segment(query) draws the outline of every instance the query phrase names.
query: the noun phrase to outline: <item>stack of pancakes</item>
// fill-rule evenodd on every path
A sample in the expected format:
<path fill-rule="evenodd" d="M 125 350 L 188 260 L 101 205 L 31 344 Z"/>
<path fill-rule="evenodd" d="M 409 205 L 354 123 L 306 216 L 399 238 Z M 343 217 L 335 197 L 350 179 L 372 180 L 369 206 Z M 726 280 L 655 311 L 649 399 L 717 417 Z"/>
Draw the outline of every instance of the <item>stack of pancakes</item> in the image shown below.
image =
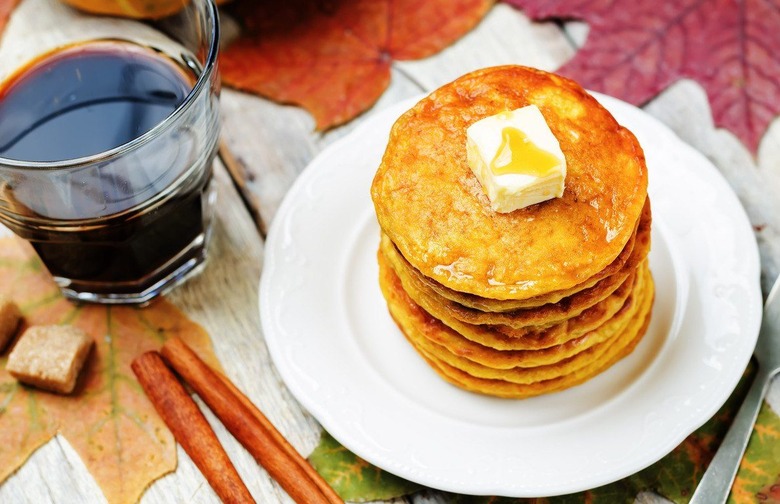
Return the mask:
<path fill-rule="evenodd" d="M 567 388 L 593 377 L 632 351 L 648 328 L 654 297 L 653 281 L 647 264 L 651 223 L 644 155 L 634 136 L 618 124 L 608 111 L 574 82 L 552 74 L 519 66 L 507 66 L 478 70 L 438 89 L 400 117 L 393 127 L 384 157 L 370 188 L 382 234 L 379 252 L 380 285 L 393 318 L 418 353 L 446 380 L 465 389 L 503 397 L 526 397 Z M 564 196 L 507 213 L 493 212 L 489 201 L 466 161 L 466 128 L 482 118 L 531 104 L 538 106 L 559 143 L 568 163 Z"/>

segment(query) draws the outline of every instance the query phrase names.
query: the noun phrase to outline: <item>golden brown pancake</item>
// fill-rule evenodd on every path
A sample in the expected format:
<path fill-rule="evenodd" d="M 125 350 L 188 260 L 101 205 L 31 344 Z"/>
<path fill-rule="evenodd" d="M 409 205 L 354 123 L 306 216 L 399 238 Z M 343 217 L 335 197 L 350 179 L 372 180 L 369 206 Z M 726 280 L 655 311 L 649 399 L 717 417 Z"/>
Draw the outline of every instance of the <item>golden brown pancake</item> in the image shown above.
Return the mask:
<path fill-rule="evenodd" d="M 431 93 L 398 119 L 392 129 L 385 154 L 370 189 L 380 225 L 405 258 L 420 273 L 453 290 L 491 299 L 526 299 L 575 287 L 598 274 L 617 258 L 630 239 L 645 203 L 647 176 L 642 150 L 633 135 L 619 124 L 599 103 L 573 81 L 548 73 L 519 66 L 504 66 L 475 71 Z M 492 211 L 487 197 L 465 161 L 466 128 L 482 118 L 531 104 L 537 105 L 560 144 L 568 163 L 564 196 L 504 214 Z"/>
<path fill-rule="evenodd" d="M 527 384 L 548 380 L 571 374 L 582 368 L 601 360 L 611 347 L 617 344 L 632 320 L 631 316 L 639 310 L 637 306 L 630 315 L 622 315 L 617 319 L 610 322 L 609 339 L 590 346 L 562 360 L 547 364 L 526 367 L 520 366 L 506 369 L 496 368 L 472 361 L 449 352 L 444 348 L 427 340 L 422 339 L 414 341 L 415 346 L 425 351 L 427 355 L 431 356 L 448 365 L 465 372 L 474 377 L 495 380 L 500 380 L 512 383 Z"/>
<path fill-rule="evenodd" d="M 640 219 L 637 223 L 635 231 L 624 248 L 615 260 L 606 268 L 584 282 L 568 289 L 553 292 L 522 300 L 497 300 L 473 295 L 452 290 L 425 276 L 409 265 L 409 273 L 414 275 L 430 289 L 445 298 L 467 307 L 482 311 L 502 312 L 511 311 L 523 308 L 531 308 L 551 303 L 556 303 L 579 292 L 592 287 L 597 283 L 614 276 L 610 281 L 617 281 L 616 273 L 623 269 L 629 259 L 633 259 L 633 266 L 636 266 L 638 256 L 631 257 L 635 244 L 636 237 L 639 232 L 638 225 L 646 226 L 641 234 L 648 237 L 652 219 L 649 198 L 647 198 Z"/>
<path fill-rule="evenodd" d="M 381 288 L 392 317 L 414 348 L 444 379 L 465 389 L 496 396 L 520 398 L 560 390 L 582 382 L 604 370 L 633 349 L 648 328 L 655 289 L 646 258 L 650 247 L 651 214 L 643 152 L 632 134 L 617 124 L 610 114 L 574 82 L 552 74 L 514 65 L 478 70 L 440 88 L 414 106 L 395 123 L 383 158 L 370 190 L 382 232 L 378 256 Z M 493 211 L 479 183 L 465 162 L 466 127 L 485 117 L 531 104 L 538 106 L 568 160 L 564 196 L 504 214 Z"/>
<path fill-rule="evenodd" d="M 622 308 L 632 291 L 636 276 L 636 272 L 624 282 L 617 291 L 604 300 L 574 317 L 548 327 L 538 327 L 534 326 L 518 329 L 502 325 L 476 325 L 464 323 L 451 318 L 443 322 L 461 334 L 465 338 L 478 344 L 499 350 L 538 350 L 565 343 L 579 337 L 603 324 L 618 312 Z"/>
<path fill-rule="evenodd" d="M 494 380 L 475 377 L 435 359 L 416 348 L 420 354 L 444 379 L 461 388 L 475 392 L 493 396 L 509 398 L 525 398 L 563 390 L 582 383 L 606 370 L 622 358 L 631 353 L 644 335 L 650 323 L 651 311 L 642 318 L 633 320 L 632 325 L 640 325 L 639 330 L 632 332 L 626 331 L 616 343 L 603 355 L 601 360 L 579 369 L 568 375 L 529 384 L 520 384 L 499 380 Z"/>
<path fill-rule="evenodd" d="M 544 329 L 580 315 L 612 295 L 644 259 L 648 254 L 650 246 L 650 219 L 649 204 L 637 229 L 636 242 L 631 255 L 619 271 L 588 288 L 558 302 L 535 307 L 505 312 L 485 312 L 465 306 L 440 296 L 416 275 L 385 234 L 381 239 L 380 248 L 402 281 L 409 295 L 419 304 L 426 306 L 430 311 L 450 325 L 452 320 L 475 325 L 502 325 L 508 328 L 504 333 L 509 336 L 522 334 L 530 328 L 535 330 Z"/>
<path fill-rule="evenodd" d="M 412 300 L 432 315 L 467 339 L 480 345 L 501 350 L 537 350 L 562 344 L 600 326 L 619 311 L 632 292 L 636 274 L 632 273 L 617 290 L 600 302 L 577 315 L 551 326 L 528 326 L 521 328 L 515 328 L 504 325 L 476 324 L 465 323 L 451 316 L 434 300 L 411 287 L 401 278 L 401 285 Z"/>
<path fill-rule="evenodd" d="M 623 298 L 614 314 L 595 327 L 581 333 L 576 323 L 569 326 L 573 333 L 562 337 L 565 341 L 559 344 L 540 349 L 516 350 L 501 350 L 477 343 L 464 336 L 458 329 L 449 326 L 416 302 L 406 292 L 400 279 L 384 260 L 380 253 L 379 261 L 380 269 L 380 284 L 389 305 L 395 304 L 396 318 L 409 317 L 398 313 L 406 305 L 410 311 L 421 310 L 430 317 L 442 323 L 448 330 L 434 331 L 416 331 L 414 335 L 427 338 L 428 342 L 408 335 L 415 343 L 446 362 L 454 365 L 453 360 L 461 363 L 460 368 L 466 367 L 468 362 L 498 370 L 510 370 L 514 368 L 526 368 L 542 366 L 558 363 L 578 354 L 582 356 L 575 362 L 569 363 L 569 370 L 578 362 L 583 364 L 586 351 L 615 337 L 637 313 L 642 301 L 648 279 L 650 275 L 646 263 L 642 265 L 636 282 L 631 282 L 628 288 L 630 295 Z M 480 327 L 487 332 L 487 326 Z"/>
<path fill-rule="evenodd" d="M 515 351 L 501 351 L 486 347 L 477 348 L 467 340 L 465 345 L 462 336 L 458 345 L 459 335 L 453 331 L 443 331 L 438 333 L 426 332 L 421 335 L 427 340 L 416 340 L 415 344 L 441 360 L 474 376 L 520 383 L 539 381 L 570 373 L 600 358 L 608 348 L 614 344 L 633 319 L 639 314 L 645 300 L 646 282 L 644 278 L 637 285 L 635 292 L 614 317 L 599 327 L 578 338 L 573 339 L 563 344 L 539 350 Z"/>
<path fill-rule="evenodd" d="M 467 358 L 451 353 L 446 347 L 439 345 L 434 341 L 460 336 L 426 312 L 405 295 L 399 281 L 390 268 L 383 268 L 380 274 L 380 285 L 385 296 L 392 316 L 404 335 L 421 355 L 442 377 L 458 386 L 477 392 L 504 397 L 522 398 L 563 389 L 581 383 L 602 371 L 632 351 L 646 331 L 650 318 L 654 296 L 653 281 L 648 269 L 643 265 L 643 284 L 636 293 L 636 299 L 626 305 L 603 329 L 609 334 L 606 339 L 560 361 L 539 366 L 498 369 L 475 362 Z M 442 333 L 448 333 L 443 339 Z"/>

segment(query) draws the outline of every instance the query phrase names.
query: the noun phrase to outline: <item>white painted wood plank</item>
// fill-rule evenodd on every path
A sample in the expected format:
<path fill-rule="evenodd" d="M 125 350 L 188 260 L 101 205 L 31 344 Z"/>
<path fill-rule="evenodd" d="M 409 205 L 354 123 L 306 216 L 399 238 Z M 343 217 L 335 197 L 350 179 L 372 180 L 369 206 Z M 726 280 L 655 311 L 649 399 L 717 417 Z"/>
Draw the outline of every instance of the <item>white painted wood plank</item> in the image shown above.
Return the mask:
<path fill-rule="evenodd" d="M 551 71 L 570 58 L 574 52 L 567 38 L 554 23 L 533 23 L 520 11 L 502 3 L 495 6 L 473 30 L 437 55 L 422 60 L 395 62 L 396 67 L 418 83 L 426 90 L 430 91 L 470 71 L 485 67 L 507 64 L 519 64 Z"/>
<path fill-rule="evenodd" d="M 574 47 L 582 47 L 585 43 L 590 30 L 589 25 L 583 21 L 573 20 L 575 21 L 569 21 L 563 24 L 563 29 L 565 33 Z"/>
<path fill-rule="evenodd" d="M 37 503 L 64 502 L 105 503 L 105 499 L 93 478 L 89 477 L 86 469 L 79 457 L 63 438 L 58 436 L 32 454 L 26 463 L 0 487 L 0 502 L 17 503 Z"/>
<path fill-rule="evenodd" d="M 780 271 L 780 188 L 780 120 L 776 119 L 761 143 L 757 160 L 730 131 L 714 127 L 709 103 L 702 87 L 694 81 L 684 80 L 672 86 L 643 108 L 673 129 L 678 136 L 708 157 L 729 182 L 745 208 L 751 222 L 754 226 L 762 260 L 762 285 L 766 294 Z"/>
<path fill-rule="evenodd" d="M 223 90 L 221 101 L 223 117 L 223 138 L 231 153 L 235 157 L 244 173 L 245 182 L 255 200 L 267 228 L 288 189 L 300 173 L 321 150 L 334 141 L 350 132 L 372 113 L 406 98 L 421 93 L 421 89 L 397 72 L 393 71 L 390 86 L 369 111 L 346 124 L 325 132 L 316 132 L 313 117 L 302 108 L 290 105 L 282 105 L 263 98 L 227 89 Z"/>

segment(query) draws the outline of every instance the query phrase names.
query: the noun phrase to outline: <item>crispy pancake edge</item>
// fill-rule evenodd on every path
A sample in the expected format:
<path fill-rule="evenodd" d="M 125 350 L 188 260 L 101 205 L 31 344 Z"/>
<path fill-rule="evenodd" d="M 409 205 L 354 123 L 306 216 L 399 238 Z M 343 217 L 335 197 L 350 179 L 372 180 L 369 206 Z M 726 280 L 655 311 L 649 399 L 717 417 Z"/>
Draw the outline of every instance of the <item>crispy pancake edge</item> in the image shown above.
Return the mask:
<path fill-rule="evenodd" d="M 404 262 L 403 256 L 394 249 L 388 237 L 381 240 L 380 247 L 406 286 L 408 294 L 420 304 L 426 304 L 423 298 L 423 293 L 431 298 L 431 303 L 436 305 L 438 315 L 446 320 L 454 319 L 467 324 L 478 325 L 503 325 L 519 330 L 530 327 L 550 327 L 577 316 L 602 301 L 615 292 L 636 267 L 649 254 L 651 233 L 649 218 L 646 224 L 638 226 L 636 244 L 631 255 L 621 270 L 613 274 L 614 278 L 606 278 L 592 287 L 579 292 L 557 303 L 507 312 L 485 312 L 464 306 L 440 296 L 430 289 L 414 275 L 408 273 L 411 266 Z M 447 317 L 442 315 L 446 311 Z"/>
<path fill-rule="evenodd" d="M 441 378 L 455 386 L 475 393 L 511 399 L 520 399 L 563 390 L 583 383 L 605 371 L 621 359 L 630 354 L 640 342 L 646 333 L 650 323 L 655 292 L 652 281 L 648 287 L 650 299 L 649 309 L 643 317 L 638 319 L 641 323 L 637 332 L 632 336 L 631 332 L 625 332 L 620 342 L 612 345 L 602 361 L 598 361 L 579 369 L 568 375 L 529 384 L 523 384 L 513 383 L 502 380 L 488 379 L 475 377 L 443 362 L 414 345 L 413 346 L 421 356 Z M 394 319 L 404 336 L 413 344 L 405 332 L 399 320 Z"/>

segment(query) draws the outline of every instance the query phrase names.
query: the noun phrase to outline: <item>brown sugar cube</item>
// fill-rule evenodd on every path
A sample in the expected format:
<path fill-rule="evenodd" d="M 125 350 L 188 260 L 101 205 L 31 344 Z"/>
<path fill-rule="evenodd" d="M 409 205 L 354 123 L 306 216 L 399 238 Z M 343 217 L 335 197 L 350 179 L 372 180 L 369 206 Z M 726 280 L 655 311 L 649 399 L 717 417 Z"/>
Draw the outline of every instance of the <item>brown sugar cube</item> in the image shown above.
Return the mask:
<path fill-rule="evenodd" d="M 9 355 L 6 370 L 21 382 L 55 392 L 67 394 L 73 391 L 80 371 L 85 361 L 93 342 L 83 331 L 73 326 L 60 325 L 32 326 L 25 331 Z"/>
<path fill-rule="evenodd" d="M 11 300 L 3 296 L 0 296 L 0 353 L 11 340 L 16 332 L 21 316 L 18 306 Z"/>

